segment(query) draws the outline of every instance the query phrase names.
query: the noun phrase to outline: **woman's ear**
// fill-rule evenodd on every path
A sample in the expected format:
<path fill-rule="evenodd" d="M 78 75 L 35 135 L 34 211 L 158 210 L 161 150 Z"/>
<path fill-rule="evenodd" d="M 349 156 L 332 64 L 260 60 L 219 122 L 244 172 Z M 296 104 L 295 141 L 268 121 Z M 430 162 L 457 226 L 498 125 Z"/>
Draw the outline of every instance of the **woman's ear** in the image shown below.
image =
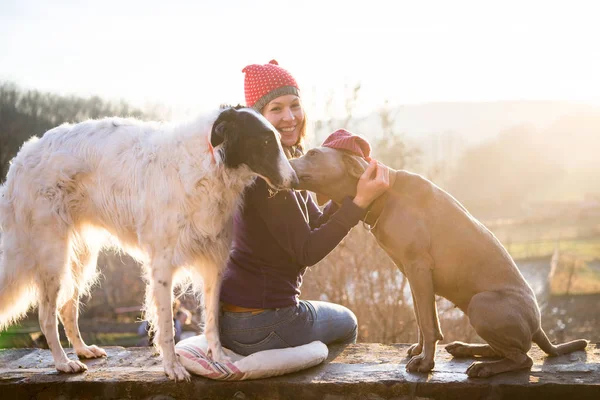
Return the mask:
<path fill-rule="evenodd" d="M 369 164 L 361 157 L 353 155 L 348 154 L 344 154 L 342 157 L 347 172 L 352 176 L 359 179 L 367 168 Z"/>

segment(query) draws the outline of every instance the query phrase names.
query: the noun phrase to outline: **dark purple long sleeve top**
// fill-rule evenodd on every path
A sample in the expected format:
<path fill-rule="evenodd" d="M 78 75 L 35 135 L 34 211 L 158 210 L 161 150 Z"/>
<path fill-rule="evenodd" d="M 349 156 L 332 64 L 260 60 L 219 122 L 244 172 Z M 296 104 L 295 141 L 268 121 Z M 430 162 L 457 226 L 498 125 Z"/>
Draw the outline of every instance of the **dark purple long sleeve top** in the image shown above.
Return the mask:
<path fill-rule="evenodd" d="M 281 308 L 297 304 L 303 277 L 307 266 L 312 266 L 329 254 L 367 212 L 354 204 L 351 198 L 346 198 L 339 207 L 331 202 L 322 213 L 306 191 L 285 190 L 271 196 L 265 181 L 257 178 L 257 182 L 246 190 L 242 209 L 234 216 L 234 239 L 221 290 L 221 301 L 238 306 L 252 308 Z"/>

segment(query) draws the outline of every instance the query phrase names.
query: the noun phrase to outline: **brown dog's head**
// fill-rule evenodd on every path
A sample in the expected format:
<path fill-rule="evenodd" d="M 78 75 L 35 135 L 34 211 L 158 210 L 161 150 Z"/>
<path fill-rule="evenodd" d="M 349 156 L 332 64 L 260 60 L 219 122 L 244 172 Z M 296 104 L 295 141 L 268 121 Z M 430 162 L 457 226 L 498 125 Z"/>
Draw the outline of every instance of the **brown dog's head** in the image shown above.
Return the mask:
<path fill-rule="evenodd" d="M 362 158 L 351 154 L 345 151 L 326 147 L 317 147 L 309 151 L 303 156 L 297 159 L 289 160 L 298 177 L 299 181 L 298 189 L 310 190 L 318 194 L 319 203 L 322 205 L 327 198 L 339 203 L 347 196 L 355 197 L 356 193 L 357 182 L 369 164 Z"/>

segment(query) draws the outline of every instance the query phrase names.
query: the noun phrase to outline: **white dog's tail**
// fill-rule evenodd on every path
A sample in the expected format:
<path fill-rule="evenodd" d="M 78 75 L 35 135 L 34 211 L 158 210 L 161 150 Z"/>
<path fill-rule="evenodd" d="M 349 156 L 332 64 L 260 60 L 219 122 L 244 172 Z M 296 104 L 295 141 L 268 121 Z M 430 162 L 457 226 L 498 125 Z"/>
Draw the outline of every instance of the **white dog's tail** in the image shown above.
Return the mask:
<path fill-rule="evenodd" d="M 35 281 L 28 275 L 31 270 L 25 266 L 17 265 L 14 260 L 7 259 L 7 254 L 0 251 L 0 332 L 23 317 L 32 305 L 37 302 L 37 288 L 34 283 Z"/>
<path fill-rule="evenodd" d="M 0 186 L 0 332 L 23 317 L 31 306 L 37 302 L 37 288 L 31 275 L 32 271 L 32 266 L 25 264 L 31 260 L 24 260 L 16 255 L 23 253 L 18 251 L 19 246 L 15 243 L 14 236 L 14 232 L 9 232 L 7 228 L 14 228 L 14 221 L 12 210 L 5 197 L 5 186 Z M 2 233 L 3 228 L 7 230 Z"/>
<path fill-rule="evenodd" d="M 533 337 L 533 342 L 537 344 L 544 352 L 551 356 L 556 356 L 570 353 L 575 351 L 582 350 L 586 348 L 588 343 L 586 340 L 582 339 L 575 340 L 568 342 L 560 344 L 554 345 L 550 342 L 547 336 L 544 331 L 540 328 L 537 333 Z"/>

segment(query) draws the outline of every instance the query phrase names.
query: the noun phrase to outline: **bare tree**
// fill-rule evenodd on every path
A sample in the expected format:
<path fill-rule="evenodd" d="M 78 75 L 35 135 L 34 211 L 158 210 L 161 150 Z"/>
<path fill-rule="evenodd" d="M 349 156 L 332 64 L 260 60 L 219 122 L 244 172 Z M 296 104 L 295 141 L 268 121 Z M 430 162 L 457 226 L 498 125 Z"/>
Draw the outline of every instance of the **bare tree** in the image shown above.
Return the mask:
<path fill-rule="evenodd" d="M 103 100 L 98 97 L 85 98 L 73 96 L 60 96 L 55 94 L 33 90 L 22 90 L 11 82 L 0 83 L 0 181 L 3 181 L 8 170 L 9 161 L 14 157 L 22 144 L 32 136 L 40 136 L 48 130 L 65 122 L 73 123 L 82 121 L 86 119 L 95 119 L 110 116 L 134 117 L 141 119 L 157 119 L 161 117 L 153 113 L 144 112 L 122 101 L 116 103 Z"/>
<path fill-rule="evenodd" d="M 86 119 L 110 116 L 135 117 L 141 119 L 159 119 L 159 115 L 155 113 L 156 108 L 150 113 L 145 113 L 123 101 L 117 103 L 105 101 L 98 97 L 85 98 L 72 96 L 61 96 L 35 90 L 22 90 L 11 82 L 0 83 L 0 182 L 4 180 L 8 169 L 10 160 L 15 156 L 22 144 L 32 136 L 41 136 L 48 130 L 65 122 L 78 122 Z M 95 295 L 87 302 L 86 317 L 102 316 L 113 317 L 113 309 L 122 306 L 134 306 L 142 303 L 144 286 L 140 278 L 140 271 L 135 262 L 128 256 L 108 252 L 101 255 L 99 261 L 101 276 L 99 281 L 107 280 L 109 283 L 95 289 Z"/>

